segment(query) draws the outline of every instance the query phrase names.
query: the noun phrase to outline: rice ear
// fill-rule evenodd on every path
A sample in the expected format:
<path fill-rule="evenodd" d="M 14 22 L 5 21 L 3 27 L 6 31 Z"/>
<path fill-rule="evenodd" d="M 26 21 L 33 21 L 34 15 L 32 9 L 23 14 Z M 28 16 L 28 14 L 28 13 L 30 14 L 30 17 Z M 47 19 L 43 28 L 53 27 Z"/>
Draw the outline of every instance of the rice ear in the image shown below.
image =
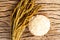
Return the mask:
<path fill-rule="evenodd" d="M 15 11 L 13 12 L 13 14 L 12 14 L 12 19 L 14 20 L 12 21 L 13 29 L 12 29 L 13 31 L 12 31 L 12 40 L 20 40 L 20 38 L 23 33 L 29 22 L 29 21 L 32 16 L 34 16 L 37 13 L 39 8 L 41 8 L 41 6 L 40 5 L 35 6 L 34 4 L 36 4 L 34 3 L 34 0 L 30 0 L 28 1 L 28 0 L 21 0 L 20 3 L 16 6 Z M 22 3 L 24 1 L 24 5 L 21 6 Z M 27 6 L 30 6 L 29 9 L 26 9 L 27 8 Z M 30 1 L 29 5 L 27 5 L 29 1 Z M 30 3 L 31 3 L 31 6 L 30 6 Z M 15 18 L 13 17 L 15 15 Z M 15 12 L 17 13 L 15 14 Z M 16 12 L 17 9 L 17 12 Z M 22 21 L 21 21 L 22 18 Z M 23 20 L 23 23 L 22 23 Z M 20 15 L 20 16 L 19 16 Z M 24 15 L 25 15 L 25 16 Z M 24 18 L 25 17 L 25 18 Z M 24 18 L 24 19 L 23 18 Z M 21 24 L 21 25 L 20 25 Z"/>

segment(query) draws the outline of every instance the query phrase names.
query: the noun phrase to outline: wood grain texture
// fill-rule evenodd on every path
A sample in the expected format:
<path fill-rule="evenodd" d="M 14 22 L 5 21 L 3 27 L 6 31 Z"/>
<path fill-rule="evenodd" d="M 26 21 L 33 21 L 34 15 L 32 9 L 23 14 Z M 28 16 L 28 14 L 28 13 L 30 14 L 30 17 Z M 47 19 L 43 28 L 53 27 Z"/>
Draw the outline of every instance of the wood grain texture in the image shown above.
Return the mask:
<path fill-rule="evenodd" d="M 34 36 L 30 33 L 28 28 L 26 28 L 26 29 L 21 37 L 21 40 L 60 40 L 60 0 L 36 0 L 36 2 L 34 3 L 42 5 L 42 9 L 40 9 L 38 13 L 45 14 L 46 14 L 49 19 L 50 19 L 51 23 L 51 27 L 49 32 L 45 35 L 40 37 Z M 12 12 L 16 5 L 18 1 L 16 0 L 0 0 L 0 40 L 11 40 L 11 30 L 10 21 L 10 17 L 12 13 Z"/>

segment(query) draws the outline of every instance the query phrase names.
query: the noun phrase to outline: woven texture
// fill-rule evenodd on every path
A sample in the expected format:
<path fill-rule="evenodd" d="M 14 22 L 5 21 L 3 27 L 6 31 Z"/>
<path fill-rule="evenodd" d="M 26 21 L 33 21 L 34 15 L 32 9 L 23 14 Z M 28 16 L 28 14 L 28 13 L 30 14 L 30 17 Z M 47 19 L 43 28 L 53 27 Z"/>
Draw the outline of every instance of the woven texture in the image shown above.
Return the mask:
<path fill-rule="evenodd" d="M 36 2 L 34 3 L 42 5 L 42 9 L 40 9 L 38 13 L 41 14 L 39 13 L 44 14 L 46 14 L 49 19 L 50 19 L 51 23 L 51 27 L 49 32 L 45 35 L 40 37 L 34 36 L 30 33 L 28 28 L 26 28 L 26 29 L 21 37 L 21 40 L 60 40 L 60 0 L 36 0 Z M 11 40 L 11 30 L 10 21 L 11 23 L 10 18 L 12 17 L 10 17 L 12 13 L 12 12 L 16 5 L 19 1 L 15 0 L 0 0 L 0 40 Z"/>

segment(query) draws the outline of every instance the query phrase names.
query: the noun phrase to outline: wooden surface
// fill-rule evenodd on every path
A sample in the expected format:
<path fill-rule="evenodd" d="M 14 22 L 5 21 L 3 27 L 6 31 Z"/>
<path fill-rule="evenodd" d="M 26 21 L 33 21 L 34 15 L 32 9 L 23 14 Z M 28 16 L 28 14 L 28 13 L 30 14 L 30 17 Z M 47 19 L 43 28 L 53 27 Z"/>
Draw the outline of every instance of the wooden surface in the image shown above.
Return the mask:
<path fill-rule="evenodd" d="M 45 35 L 40 37 L 34 36 L 29 32 L 28 28 L 27 27 L 23 34 L 21 38 L 21 40 L 60 40 L 60 0 L 36 0 L 36 2 L 34 3 L 42 5 L 42 9 L 39 10 L 39 13 L 46 14 L 48 15 L 46 16 L 50 19 L 51 23 L 51 28 L 49 32 Z M 10 21 L 10 17 L 14 8 L 16 5 L 18 1 L 16 0 L 0 0 L 0 40 L 11 40 L 11 30 Z"/>

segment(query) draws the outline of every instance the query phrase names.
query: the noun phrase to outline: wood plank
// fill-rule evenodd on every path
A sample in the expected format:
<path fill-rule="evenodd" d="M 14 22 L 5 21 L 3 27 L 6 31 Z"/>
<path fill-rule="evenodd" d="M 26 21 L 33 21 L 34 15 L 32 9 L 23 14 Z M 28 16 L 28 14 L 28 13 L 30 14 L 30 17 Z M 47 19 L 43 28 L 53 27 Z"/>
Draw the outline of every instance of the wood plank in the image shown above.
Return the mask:
<path fill-rule="evenodd" d="M 50 19 L 51 23 L 51 27 L 49 32 L 45 35 L 40 37 L 34 36 L 30 33 L 28 28 L 26 28 L 26 29 L 21 37 L 21 40 L 60 40 L 60 0 L 36 0 L 36 2 L 34 3 L 42 5 L 42 9 L 40 9 L 38 13 L 41 14 L 46 14 L 49 19 Z M 11 30 L 10 21 L 10 17 L 14 8 L 16 5 L 18 1 L 16 0 L 0 0 L 0 40 L 11 40 Z"/>

